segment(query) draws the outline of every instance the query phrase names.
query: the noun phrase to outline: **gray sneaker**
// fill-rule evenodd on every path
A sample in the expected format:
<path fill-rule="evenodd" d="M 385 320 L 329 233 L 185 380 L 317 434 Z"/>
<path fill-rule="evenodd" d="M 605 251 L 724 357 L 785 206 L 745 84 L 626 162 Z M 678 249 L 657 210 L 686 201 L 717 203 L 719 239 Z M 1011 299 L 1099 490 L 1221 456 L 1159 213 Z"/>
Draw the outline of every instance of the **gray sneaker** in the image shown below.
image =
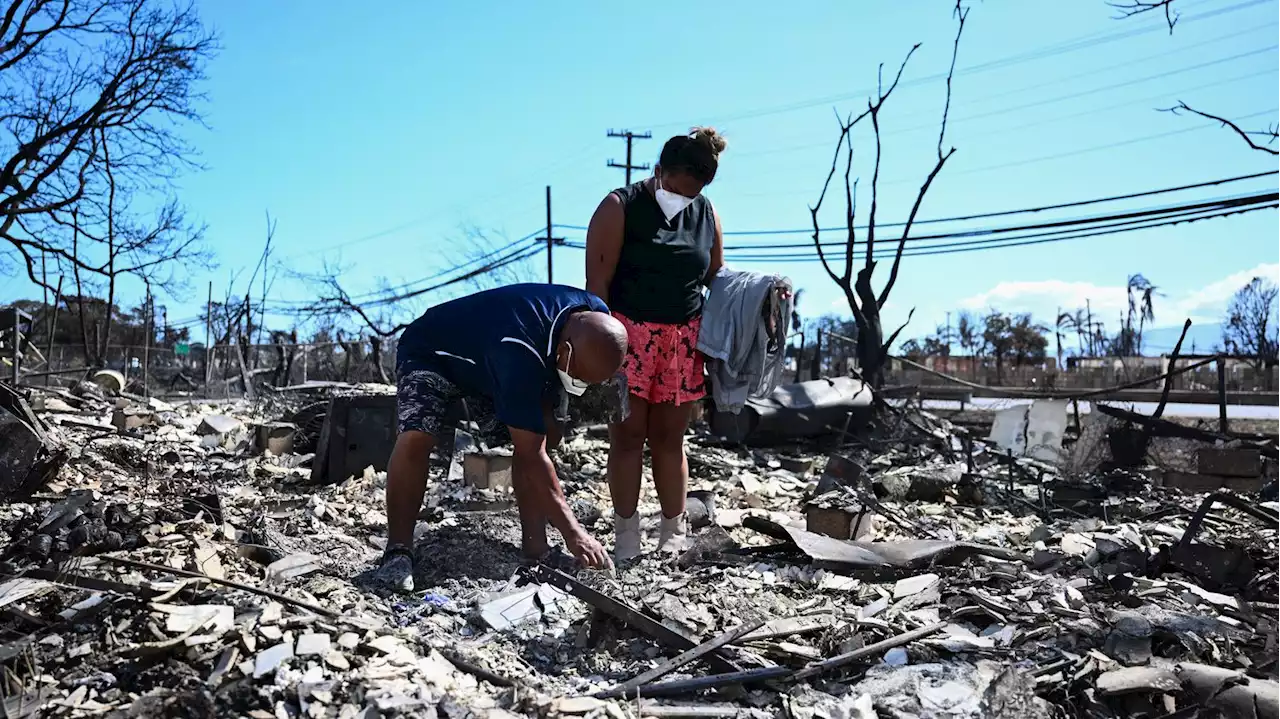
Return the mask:
<path fill-rule="evenodd" d="M 397 592 L 409 593 L 414 591 L 413 572 L 414 568 L 411 549 L 400 545 L 394 545 L 387 548 L 380 565 L 374 573 L 374 580 L 384 586 Z"/>

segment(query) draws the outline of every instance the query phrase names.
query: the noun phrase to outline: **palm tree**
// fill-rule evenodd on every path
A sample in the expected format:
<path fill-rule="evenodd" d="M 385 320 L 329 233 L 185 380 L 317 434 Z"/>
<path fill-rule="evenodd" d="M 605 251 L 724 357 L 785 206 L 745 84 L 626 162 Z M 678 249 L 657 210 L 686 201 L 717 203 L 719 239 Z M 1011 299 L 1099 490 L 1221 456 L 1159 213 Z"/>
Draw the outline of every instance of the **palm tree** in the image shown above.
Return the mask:
<path fill-rule="evenodd" d="M 968 356 L 972 375 L 976 377 L 976 351 L 980 344 L 980 333 L 973 313 L 967 310 L 959 312 L 956 334 L 959 344 Z"/>
<path fill-rule="evenodd" d="M 1069 329 L 1075 328 L 1079 339 L 1079 328 L 1077 324 L 1077 317 L 1069 312 L 1064 312 L 1059 308 L 1055 326 L 1055 330 L 1057 351 L 1057 368 L 1063 369 L 1063 355 L 1062 346 L 1063 328 Z"/>
<path fill-rule="evenodd" d="M 1140 356 L 1142 349 L 1142 334 L 1146 323 L 1154 321 L 1153 297 L 1159 294 L 1156 286 L 1139 273 L 1128 277 L 1126 289 L 1128 304 L 1128 314 L 1126 320 L 1126 328 L 1132 339 L 1132 348 L 1134 356 Z M 1138 314 L 1138 326 L 1135 332 L 1133 324 L 1135 314 Z"/>

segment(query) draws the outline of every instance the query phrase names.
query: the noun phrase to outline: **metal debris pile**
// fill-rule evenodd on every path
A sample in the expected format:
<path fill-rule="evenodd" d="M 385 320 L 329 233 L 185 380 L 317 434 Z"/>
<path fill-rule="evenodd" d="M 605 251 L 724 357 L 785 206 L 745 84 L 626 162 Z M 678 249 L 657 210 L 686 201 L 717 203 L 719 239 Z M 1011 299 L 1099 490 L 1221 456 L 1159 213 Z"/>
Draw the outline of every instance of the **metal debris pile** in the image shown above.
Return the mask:
<path fill-rule="evenodd" d="M 649 556 L 614 573 L 576 572 L 561 563 L 522 565 L 512 498 L 494 463 L 440 458 L 417 529 L 416 594 L 393 596 L 369 580 L 385 537 L 384 473 L 372 465 L 340 481 L 314 482 L 314 460 L 338 431 L 322 421 L 334 387 L 247 403 L 173 405 L 138 397 L 37 390 L 25 401 L 56 466 L 51 479 L 0 507 L 7 542 L 0 563 L 0 658 L 5 662 L 7 716 L 204 716 L 295 717 L 577 715 L 607 717 L 1110 717 L 1275 716 L 1277 712 L 1277 505 L 1257 497 L 1258 483 L 1274 470 L 1274 443 L 1197 447 L 1191 474 L 1221 478 L 1256 471 L 1258 481 L 1196 487 L 1148 467 L 1102 461 L 1083 472 L 1081 454 L 1098 452 L 1087 435 L 1053 459 L 1038 451 L 1005 448 L 923 412 L 886 408 L 881 422 L 835 437 L 754 449 L 698 434 L 689 443 L 691 548 L 679 557 Z M 555 456 L 574 511 L 604 539 L 612 537 L 603 433 L 592 427 L 570 436 Z M 656 535 L 657 501 L 646 479 L 645 527 Z"/>

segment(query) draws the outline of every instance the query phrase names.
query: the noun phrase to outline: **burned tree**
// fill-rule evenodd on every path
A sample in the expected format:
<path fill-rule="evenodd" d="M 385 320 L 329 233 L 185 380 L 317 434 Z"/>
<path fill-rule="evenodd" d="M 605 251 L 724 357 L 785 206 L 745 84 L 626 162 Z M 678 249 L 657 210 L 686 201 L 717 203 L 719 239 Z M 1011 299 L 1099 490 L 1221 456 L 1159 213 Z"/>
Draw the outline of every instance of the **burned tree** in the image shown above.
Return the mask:
<path fill-rule="evenodd" d="M 347 273 L 339 264 L 326 262 L 320 273 L 295 273 L 296 278 L 305 282 L 315 289 L 318 298 L 296 312 L 299 317 L 312 320 L 323 319 L 340 323 L 350 323 L 359 327 L 356 340 L 343 340 L 344 332 L 339 327 L 337 338 L 345 353 L 343 375 L 348 378 L 354 366 L 362 364 L 363 331 L 368 330 L 371 349 L 369 359 L 380 382 L 391 382 L 385 359 L 385 349 L 389 341 L 407 327 L 412 314 L 403 311 L 421 298 L 462 283 L 479 290 L 528 280 L 527 269 L 518 263 L 540 250 L 518 241 L 500 244 L 478 227 L 463 227 L 465 238 L 461 241 L 449 243 L 443 253 L 448 265 L 460 273 L 446 280 L 440 275 L 428 279 L 441 279 L 436 283 L 415 289 L 393 287 L 384 279 L 378 279 L 378 290 L 363 296 L 353 296 L 346 290 L 340 278 Z M 396 321 L 409 316 L 409 321 Z"/>
<path fill-rule="evenodd" d="M 193 8 L 149 0 L 16 0 L 0 16 L 0 91 L 5 99 L 0 121 L 6 132 L 0 143 L 0 239 L 36 286 L 49 287 L 37 269 L 43 259 L 55 260 L 61 273 L 79 273 L 81 286 L 134 274 L 161 289 L 182 280 L 172 270 L 177 260 L 205 262 L 200 228 L 186 221 L 179 203 L 169 198 L 169 181 L 181 170 L 193 166 L 193 150 L 181 137 L 182 124 L 200 121 L 195 85 L 203 78 L 203 65 L 215 50 L 214 39 L 202 26 Z M 130 202 L 143 198 L 160 208 L 152 219 L 129 214 Z"/>
<path fill-rule="evenodd" d="M 858 329 L 857 354 L 863 378 L 874 386 L 881 386 L 890 348 L 906 325 L 901 326 L 886 338 L 882 324 L 882 311 L 898 278 L 903 253 L 915 219 L 932 184 L 955 151 L 954 146 L 943 151 L 957 54 L 968 11 L 958 0 L 954 10 L 957 23 L 949 70 L 946 77 L 946 97 L 940 124 L 936 162 L 919 189 L 898 241 L 890 273 L 882 290 L 877 295 L 871 283 L 877 263 L 875 257 L 880 173 L 882 154 L 880 112 L 900 81 L 908 63 L 920 44 L 914 45 L 903 60 L 892 82 L 886 90 L 883 85 L 883 64 L 875 100 L 868 100 L 867 109 L 855 117 L 849 116 L 839 121 L 840 133 L 830 169 L 817 202 L 810 209 L 814 229 L 813 240 L 824 270 L 843 292 Z M 841 272 L 836 272 L 823 249 L 819 219 L 819 213 L 839 164 L 842 148 L 845 152 L 844 182 L 846 209 L 845 214 L 844 266 Z M 866 119 L 870 121 L 875 142 L 874 168 L 871 182 L 870 207 L 865 240 L 858 242 L 855 227 L 858 181 L 851 178 L 854 150 L 853 130 Z M 855 247 L 858 243 L 865 245 L 865 258 L 862 266 L 854 276 Z"/>
<path fill-rule="evenodd" d="M 1273 147 L 1280 139 L 1280 125 L 1272 125 L 1264 130 L 1246 131 L 1234 122 L 1220 116 L 1193 108 L 1183 101 L 1179 101 L 1176 105 L 1161 110 L 1175 115 L 1190 114 L 1219 123 L 1223 128 L 1228 128 L 1238 135 L 1252 150 L 1275 156 L 1280 155 L 1280 149 Z M 1174 8 L 1176 0 L 1127 0 L 1123 2 L 1112 2 L 1108 4 L 1119 12 L 1118 19 L 1126 19 L 1150 13 L 1160 12 L 1164 16 L 1171 36 L 1180 16 Z"/>
<path fill-rule="evenodd" d="M 1277 301 L 1280 291 L 1275 282 L 1261 277 L 1255 277 L 1235 293 L 1228 307 L 1223 327 L 1223 346 L 1229 352 L 1253 358 L 1253 367 L 1259 371 L 1275 367 L 1280 347 L 1276 324 Z"/>
<path fill-rule="evenodd" d="M 1170 34 L 1172 34 L 1179 17 L 1173 7 L 1175 0 L 1128 0 L 1124 2 L 1111 2 L 1107 4 L 1119 12 L 1118 18 L 1123 19 L 1149 13 L 1158 12 L 1164 15 Z"/>

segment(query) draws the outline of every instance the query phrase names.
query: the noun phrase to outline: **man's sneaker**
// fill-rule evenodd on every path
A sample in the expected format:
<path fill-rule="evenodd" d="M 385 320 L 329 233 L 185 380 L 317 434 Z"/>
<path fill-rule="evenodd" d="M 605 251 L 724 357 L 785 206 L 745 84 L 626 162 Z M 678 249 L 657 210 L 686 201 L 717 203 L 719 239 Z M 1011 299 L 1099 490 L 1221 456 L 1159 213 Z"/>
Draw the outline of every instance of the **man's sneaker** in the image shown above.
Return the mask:
<path fill-rule="evenodd" d="M 640 515 L 637 510 L 630 518 L 619 517 L 615 512 L 614 518 L 615 540 L 614 559 L 616 563 L 624 562 L 638 557 L 641 553 Z"/>
<path fill-rule="evenodd" d="M 683 553 L 688 549 L 687 532 L 687 516 L 685 512 L 673 518 L 662 517 L 660 525 L 659 542 L 659 553 Z"/>
<path fill-rule="evenodd" d="M 374 579 L 380 584 L 397 592 L 410 593 L 414 591 L 412 550 L 404 545 L 389 545 L 384 553 L 379 567 L 374 574 Z"/>

